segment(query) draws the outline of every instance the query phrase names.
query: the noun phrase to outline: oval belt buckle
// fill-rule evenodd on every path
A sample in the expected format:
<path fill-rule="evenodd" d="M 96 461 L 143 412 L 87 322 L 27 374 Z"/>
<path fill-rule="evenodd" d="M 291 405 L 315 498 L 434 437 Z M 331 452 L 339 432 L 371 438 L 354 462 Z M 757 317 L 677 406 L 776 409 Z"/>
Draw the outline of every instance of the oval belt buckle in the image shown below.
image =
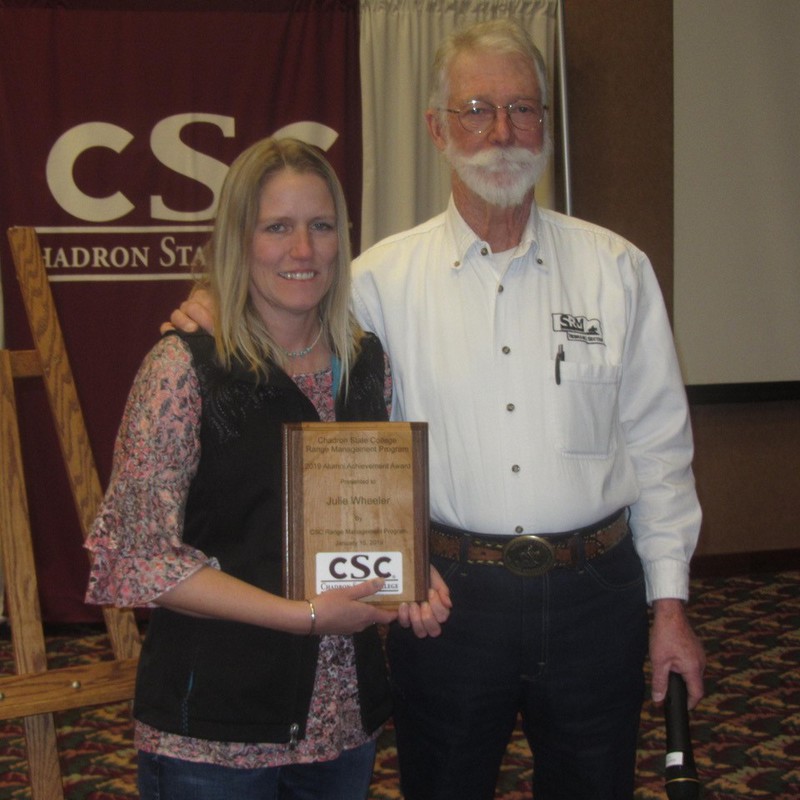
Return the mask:
<path fill-rule="evenodd" d="M 555 551 L 553 547 L 545 538 L 535 535 L 520 535 L 511 540 L 503 547 L 503 563 L 512 573 L 525 577 L 533 577 L 541 575 L 549 571 L 555 563 Z"/>

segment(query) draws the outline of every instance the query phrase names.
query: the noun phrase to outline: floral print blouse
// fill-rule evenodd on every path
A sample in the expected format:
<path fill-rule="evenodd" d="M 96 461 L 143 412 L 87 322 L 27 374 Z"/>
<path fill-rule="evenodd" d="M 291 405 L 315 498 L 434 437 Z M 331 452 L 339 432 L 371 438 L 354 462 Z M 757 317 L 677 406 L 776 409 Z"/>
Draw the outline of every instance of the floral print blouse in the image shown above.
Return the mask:
<path fill-rule="evenodd" d="M 200 459 L 199 431 L 201 412 L 201 397 L 188 346 L 177 336 L 164 336 L 145 358 L 131 389 L 115 445 L 113 468 L 109 486 L 86 544 L 93 557 L 87 596 L 87 602 L 125 607 L 154 606 L 158 597 L 203 567 L 220 568 L 215 559 L 182 542 L 183 516 L 188 489 Z M 343 750 L 358 746 L 369 739 L 361 724 L 353 644 L 350 636 L 322 636 L 305 738 L 293 745 L 218 742 L 165 733 L 137 721 L 134 740 L 137 749 L 187 760 L 245 768 L 265 767 L 333 759 Z M 296 385 L 310 398 L 322 421 L 334 421 L 331 368 L 320 372 L 295 376 Z M 384 393 L 388 408 L 391 400 L 391 375 L 387 359 Z"/>

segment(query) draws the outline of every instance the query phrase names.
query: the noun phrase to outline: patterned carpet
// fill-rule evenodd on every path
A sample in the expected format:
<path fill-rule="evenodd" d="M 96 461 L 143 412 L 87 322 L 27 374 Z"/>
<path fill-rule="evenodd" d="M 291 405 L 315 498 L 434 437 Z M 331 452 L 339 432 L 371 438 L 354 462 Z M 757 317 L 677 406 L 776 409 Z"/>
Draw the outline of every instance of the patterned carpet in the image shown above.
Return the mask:
<path fill-rule="evenodd" d="M 800 571 L 776 574 L 693 580 L 692 619 L 708 651 L 707 696 L 692 717 L 692 734 L 705 800 L 739 800 L 745 798 L 800 799 Z M 135 797 L 134 753 L 130 745 L 131 731 L 127 703 L 57 714 L 65 793 L 68 800 L 118 800 Z M 636 800 L 664 800 L 663 784 L 664 734 L 661 712 L 646 706 L 643 716 L 637 774 Z M 22 726 L 18 720 L 0 722 L 0 798 L 29 798 Z M 107 638 L 92 628 L 80 629 L 49 631 L 48 644 L 52 666 L 107 657 Z M 508 749 L 496 795 L 497 800 L 530 799 L 530 751 L 518 732 Z M 398 788 L 392 730 L 383 732 L 370 800 L 398 800 L 401 796 Z M 0 632 L 0 673 L 13 672 L 7 628 Z"/>

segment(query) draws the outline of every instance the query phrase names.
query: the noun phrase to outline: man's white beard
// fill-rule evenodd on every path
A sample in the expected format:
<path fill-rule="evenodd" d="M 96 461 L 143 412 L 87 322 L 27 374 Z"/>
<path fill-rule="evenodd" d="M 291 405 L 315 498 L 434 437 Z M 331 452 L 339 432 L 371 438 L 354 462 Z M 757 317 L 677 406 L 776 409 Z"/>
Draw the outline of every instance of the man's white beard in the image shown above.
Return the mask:
<path fill-rule="evenodd" d="M 464 155 L 456 147 L 451 139 L 447 142 L 443 154 L 450 165 L 469 189 L 490 204 L 500 207 L 518 206 L 542 176 L 548 164 L 552 150 L 552 138 L 547 132 L 541 150 L 537 153 L 521 147 L 497 147 L 483 150 L 473 155 Z"/>

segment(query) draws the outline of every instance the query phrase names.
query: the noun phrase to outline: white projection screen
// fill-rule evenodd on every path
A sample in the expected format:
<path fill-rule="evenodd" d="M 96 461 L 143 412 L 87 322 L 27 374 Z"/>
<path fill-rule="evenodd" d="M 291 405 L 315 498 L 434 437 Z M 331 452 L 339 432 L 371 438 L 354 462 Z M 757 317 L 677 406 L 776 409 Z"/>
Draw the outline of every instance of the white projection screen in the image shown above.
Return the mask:
<path fill-rule="evenodd" d="M 685 381 L 690 386 L 800 382 L 800 0 L 674 0 L 675 141 L 675 235 L 674 328 Z"/>

